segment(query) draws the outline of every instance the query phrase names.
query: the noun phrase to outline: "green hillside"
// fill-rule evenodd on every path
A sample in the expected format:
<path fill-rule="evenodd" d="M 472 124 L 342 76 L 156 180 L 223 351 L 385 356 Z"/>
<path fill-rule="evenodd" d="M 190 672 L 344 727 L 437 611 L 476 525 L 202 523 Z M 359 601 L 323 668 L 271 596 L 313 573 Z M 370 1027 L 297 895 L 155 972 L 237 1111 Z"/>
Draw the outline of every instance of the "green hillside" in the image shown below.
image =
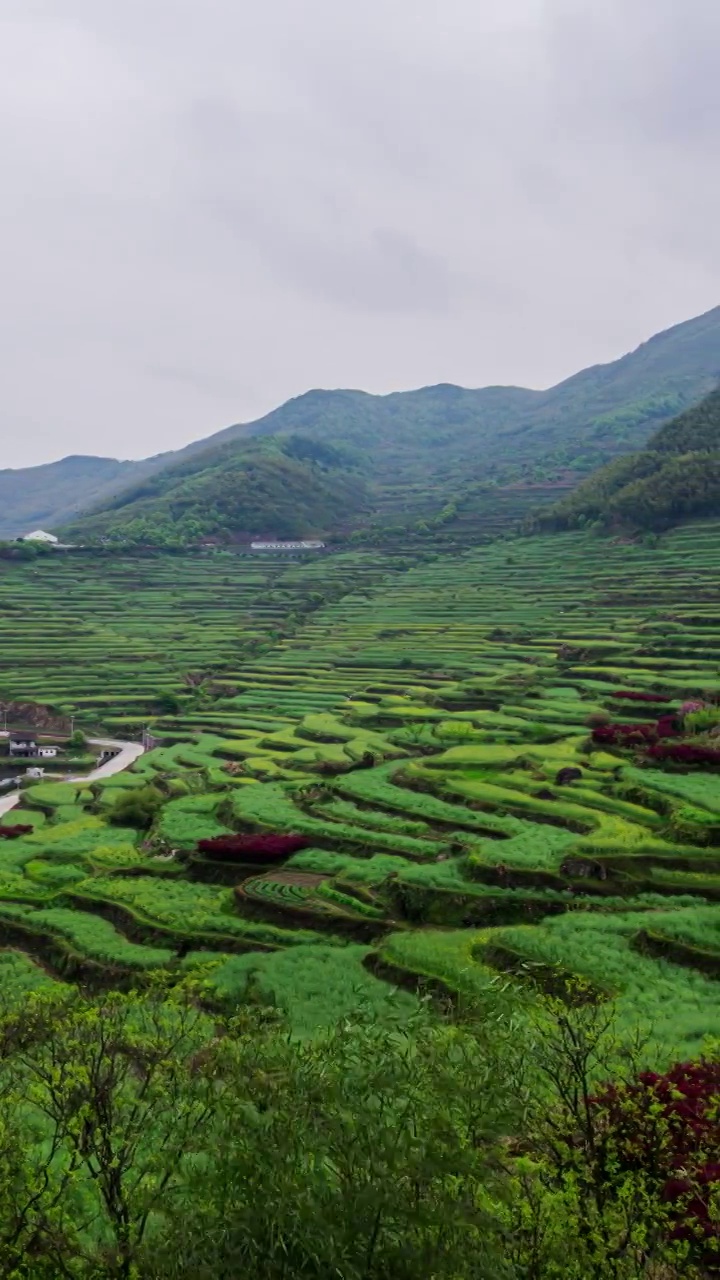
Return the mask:
<path fill-rule="evenodd" d="M 720 307 L 656 336 L 618 361 L 586 369 L 546 392 L 506 386 L 468 389 L 446 384 L 379 397 L 355 390 L 308 391 L 253 423 L 236 425 L 178 451 L 130 464 L 101 459 L 68 459 L 47 467 L 0 473 L 0 536 L 13 536 L 39 524 L 53 530 L 69 525 L 82 536 L 142 519 L 165 525 L 176 522 L 168 496 L 176 488 L 185 523 L 188 481 L 199 481 L 201 509 L 205 503 L 203 474 L 212 486 L 221 464 L 236 478 L 246 474 L 245 453 L 255 437 L 302 437 L 350 452 L 354 476 L 361 477 L 368 493 L 345 509 L 344 525 L 372 519 L 383 526 L 432 517 L 449 502 L 464 502 L 472 522 L 476 511 L 482 532 L 485 501 L 474 504 L 472 496 L 478 485 L 548 487 L 571 484 L 606 461 L 644 445 L 654 428 L 707 394 L 720 378 Z M 274 530 L 277 513 L 271 505 L 246 508 L 237 501 L 239 526 L 256 511 L 260 526 Z M 512 490 L 512 506 L 525 514 L 534 496 Z M 104 514 L 102 522 L 78 523 L 76 514 L 91 511 Z M 306 505 L 315 506 L 316 498 L 311 484 Z M 318 520 L 323 525 L 324 505 L 321 500 Z M 158 510 L 146 504 L 161 500 Z"/>
<path fill-rule="evenodd" d="M 610 527 L 618 524 L 643 529 L 662 529 L 689 519 L 717 514 L 720 509 L 720 392 L 719 388 L 693 408 L 683 413 L 659 429 L 651 439 L 646 450 L 617 459 L 591 476 L 572 493 L 538 517 L 538 522 L 546 527 L 571 528 L 598 521 Z"/>
<path fill-rule="evenodd" d="M 88 540 L 99 536 L 155 545 L 192 543 L 207 537 L 231 540 L 233 536 L 265 534 L 286 538 L 325 533 L 361 516 L 367 504 L 366 484 L 359 472 L 350 470 L 345 459 L 336 449 L 291 438 L 259 444 L 253 441 L 241 446 L 226 445 L 203 455 L 203 467 L 196 468 L 191 462 L 148 478 L 128 493 L 127 500 L 118 497 L 102 514 L 88 517 L 69 529 L 69 536 Z"/>

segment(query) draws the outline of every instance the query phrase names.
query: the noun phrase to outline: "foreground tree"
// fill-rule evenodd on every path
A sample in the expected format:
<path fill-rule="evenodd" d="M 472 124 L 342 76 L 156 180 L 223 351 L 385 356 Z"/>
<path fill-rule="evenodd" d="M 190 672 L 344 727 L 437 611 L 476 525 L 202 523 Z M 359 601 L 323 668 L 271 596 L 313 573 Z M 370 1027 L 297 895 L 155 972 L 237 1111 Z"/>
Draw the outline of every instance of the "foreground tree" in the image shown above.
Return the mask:
<path fill-rule="evenodd" d="M 527 1280 L 665 1280 L 676 1276 L 687 1280 L 702 1275 L 703 1251 L 692 1247 L 688 1233 L 676 1230 L 677 1222 L 652 1161 L 628 1158 L 638 1139 L 636 1095 L 648 1044 L 640 1031 L 632 1041 L 618 1036 L 614 1006 L 594 1002 L 589 991 L 577 983 L 578 1006 L 570 1009 L 560 1001 L 547 1002 L 532 1018 L 533 1089 L 527 1115 L 525 1138 L 517 1145 L 508 1172 L 515 1191 L 509 1201 L 509 1247 L 517 1275 Z M 654 1140 L 664 1150 L 670 1138 L 670 1117 L 659 1107 L 651 1107 Z"/>
<path fill-rule="evenodd" d="M 698 1215 L 696 1191 L 717 1133 L 716 1067 L 711 1062 L 666 1078 L 638 1076 L 639 1044 L 630 1052 L 618 1040 L 611 1006 L 544 1004 L 541 1014 L 509 1016 L 510 992 L 491 993 L 483 1008 L 441 1018 L 423 1006 L 404 1026 L 383 1025 L 363 1014 L 309 1040 L 292 1039 L 274 1010 L 257 1006 L 220 1023 L 202 1007 L 207 994 L 199 982 L 95 999 L 62 986 L 0 1010 L 0 1273 L 12 1280 L 233 1280 L 247 1276 L 260 1280 L 545 1280 L 690 1280 L 707 1272 L 718 1216 L 709 1192 Z M 674 1199 L 665 1194 L 676 1156 L 690 1176 Z M 687 1129 L 687 1094 L 702 1077 Z"/>

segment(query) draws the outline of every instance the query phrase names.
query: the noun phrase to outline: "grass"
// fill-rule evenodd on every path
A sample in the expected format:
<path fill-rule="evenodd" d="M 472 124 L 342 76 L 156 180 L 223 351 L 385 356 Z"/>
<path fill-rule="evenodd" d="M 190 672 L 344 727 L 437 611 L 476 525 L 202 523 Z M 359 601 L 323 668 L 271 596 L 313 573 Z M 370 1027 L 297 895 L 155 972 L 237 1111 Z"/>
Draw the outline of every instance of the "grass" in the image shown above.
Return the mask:
<path fill-rule="evenodd" d="M 310 1035 L 323 1028 L 335 1025 L 340 1019 L 353 1017 L 361 1007 L 380 1020 L 403 1021 L 413 1010 L 417 1003 L 410 994 L 392 987 L 372 976 L 362 965 L 369 948 L 350 944 L 341 950 L 320 943 L 312 946 L 305 945 L 263 956 L 249 955 L 228 957 L 209 977 L 210 986 L 217 996 L 234 1004 L 252 996 L 268 1002 L 287 1014 L 293 1033 L 300 1036 Z"/>
<path fill-rule="evenodd" d="M 234 900 L 231 891 L 220 887 L 157 878 L 149 876 L 109 877 L 98 876 L 78 887 L 78 891 L 85 900 L 115 904 L 125 907 L 145 920 L 170 928 L 180 934 L 222 935 L 269 946 L 294 945 L 320 940 L 310 931 L 283 929 L 240 918 L 234 914 Z"/>
<path fill-rule="evenodd" d="M 557 965 L 583 978 L 615 998 L 620 1017 L 620 1029 L 629 1035 L 638 1024 L 650 1034 L 657 1053 L 665 1061 L 696 1056 L 701 1052 L 707 1040 L 720 1035 L 720 1000 L 716 983 L 700 974 L 660 960 L 647 958 L 632 949 L 631 942 L 637 930 L 648 926 L 648 917 L 641 913 L 630 912 L 614 915 L 575 912 L 549 919 L 538 926 L 494 930 L 491 937 L 529 962 L 536 961 Z M 661 927 L 669 913 L 651 913 L 652 928 Z"/>

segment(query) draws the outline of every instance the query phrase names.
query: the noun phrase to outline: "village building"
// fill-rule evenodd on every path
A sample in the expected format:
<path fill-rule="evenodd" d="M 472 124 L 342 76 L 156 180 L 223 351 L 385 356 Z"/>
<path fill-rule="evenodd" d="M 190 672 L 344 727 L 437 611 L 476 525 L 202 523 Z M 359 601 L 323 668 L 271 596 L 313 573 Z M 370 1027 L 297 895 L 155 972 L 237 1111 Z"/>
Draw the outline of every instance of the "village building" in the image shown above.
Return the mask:
<path fill-rule="evenodd" d="M 325 543 L 317 540 L 304 540 L 302 541 L 255 541 L 251 542 L 251 550 L 256 551 L 284 551 L 307 550 L 319 550 L 325 548 Z"/>
<path fill-rule="evenodd" d="M 59 541 L 57 537 L 42 530 L 37 530 L 20 537 L 17 541 L 29 541 L 42 542 L 50 544 L 58 544 Z"/>
<path fill-rule="evenodd" d="M 38 753 L 38 748 L 35 734 L 30 733 L 11 733 L 9 739 L 9 753 L 11 757 L 24 757 L 22 758 L 35 757 Z"/>
<path fill-rule="evenodd" d="M 10 757 L 34 758 L 53 759 L 57 757 L 59 748 L 53 745 L 39 745 L 35 734 L 29 733 L 11 732 L 9 736 L 9 753 Z"/>

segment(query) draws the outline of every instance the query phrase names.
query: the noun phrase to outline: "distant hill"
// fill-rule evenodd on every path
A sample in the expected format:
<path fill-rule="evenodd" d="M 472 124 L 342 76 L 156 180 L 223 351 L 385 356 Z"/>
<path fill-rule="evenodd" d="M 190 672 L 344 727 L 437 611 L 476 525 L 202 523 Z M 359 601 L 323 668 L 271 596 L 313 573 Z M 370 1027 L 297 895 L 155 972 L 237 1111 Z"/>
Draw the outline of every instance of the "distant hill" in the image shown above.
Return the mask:
<path fill-rule="evenodd" d="M 370 520 L 384 525 L 428 518 L 450 502 L 467 502 L 487 484 L 550 487 L 556 482 L 573 483 L 606 461 L 642 447 L 655 428 L 704 396 L 720 381 L 720 308 L 661 333 L 618 361 L 586 369 L 548 391 L 496 386 L 472 391 L 447 384 L 383 396 L 350 390 L 306 392 L 253 423 L 233 425 L 180 451 L 137 462 L 114 463 L 106 459 L 68 459 L 47 467 L 0 473 L 0 536 L 37 526 L 71 531 L 75 537 L 118 532 L 138 520 L 188 527 L 188 502 L 195 507 L 195 525 L 217 524 L 216 516 L 204 523 L 203 474 L 211 488 L 224 468 L 228 485 L 243 483 L 233 515 L 226 495 L 223 519 L 241 529 L 254 511 L 263 530 L 274 531 L 278 513 L 270 504 L 263 507 L 260 471 L 273 462 L 274 475 L 289 438 L 295 440 L 296 485 L 312 480 L 306 504 L 295 487 L 299 526 L 305 522 L 302 511 L 315 505 L 313 485 L 322 484 L 323 462 L 297 456 L 297 439 L 339 449 L 344 464 L 333 467 L 356 496 L 344 509 L 344 525 Z M 333 505 L 317 505 L 314 532 L 326 532 Z M 246 475 L 254 457 L 253 501 L 249 508 Z M 79 462 L 87 468 L 70 476 L 67 465 Z M 4 500 L 11 487 L 16 497 L 9 506 Z"/>
<path fill-rule="evenodd" d="M 283 538 L 294 538 L 340 528 L 361 520 L 367 508 L 367 486 L 361 474 L 352 468 L 341 452 L 317 442 L 287 436 L 284 440 L 251 441 L 239 448 L 227 443 L 203 454 L 201 468 L 189 461 L 148 477 L 130 492 L 128 501 L 118 498 L 104 512 L 85 518 L 69 530 L 69 536 L 90 540 L 102 537 L 158 545 L 181 545 L 209 538 L 230 541 L 238 536 L 267 535 Z"/>
<path fill-rule="evenodd" d="M 609 526 L 620 525 L 638 529 L 663 529 L 687 519 L 720 514 L 720 389 L 716 389 L 700 403 L 664 425 L 650 438 L 647 449 L 617 459 L 586 479 L 575 491 L 536 518 L 543 527 L 570 528 L 596 522 Z"/>
<path fill-rule="evenodd" d="M 0 469 L 0 538 L 16 536 L 35 528 L 58 525 L 69 520 L 92 503 L 100 503 L 119 487 L 123 487 L 130 480 L 135 464 L 105 458 L 73 456 L 58 462 L 25 469 Z"/>

